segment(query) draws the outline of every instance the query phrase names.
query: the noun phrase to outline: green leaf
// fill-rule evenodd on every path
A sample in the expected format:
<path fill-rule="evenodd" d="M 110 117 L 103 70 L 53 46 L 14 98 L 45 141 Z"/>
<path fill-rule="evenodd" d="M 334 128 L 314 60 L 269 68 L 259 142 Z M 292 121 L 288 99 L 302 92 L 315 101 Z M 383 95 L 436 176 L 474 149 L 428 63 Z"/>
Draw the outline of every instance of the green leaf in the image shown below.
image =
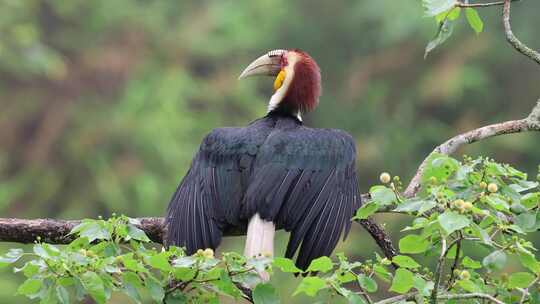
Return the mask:
<path fill-rule="evenodd" d="M 535 278 L 535 276 L 530 273 L 526 272 L 518 272 L 510 275 L 508 282 L 508 287 L 511 288 L 526 288 L 532 283 Z"/>
<path fill-rule="evenodd" d="M 146 272 L 146 268 L 144 266 L 140 261 L 133 258 L 131 253 L 121 256 L 121 258 L 122 262 L 126 268 L 126 269 L 137 272 Z"/>
<path fill-rule="evenodd" d="M 111 237 L 111 232 L 106 226 L 104 221 L 92 220 L 84 221 L 80 224 L 74 227 L 70 233 L 72 234 L 77 233 L 81 238 L 84 237 L 88 238 L 89 243 L 95 241 L 93 240 L 100 239 L 109 240 Z"/>
<path fill-rule="evenodd" d="M 536 227 L 536 220 L 537 216 L 536 214 L 528 213 L 523 213 L 515 217 L 514 223 L 520 227 L 524 232 L 533 232 L 537 230 Z"/>
<path fill-rule="evenodd" d="M 361 297 L 355 293 L 349 293 L 346 297 L 349 304 L 366 304 L 365 300 Z"/>
<path fill-rule="evenodd" d="M 502 211 L 508 211 L 510 207 L 508 203 L 504 198 L 497 194 L 492 194 L 484 197 L 483 200 L 484 201 L 492 207 L 497 210 Z"/>
<path fill-rule="evenodd" d="M 84 288 L 89 295 L 98 303 L 105 303 L 107 299 L 106 295 L 105 290 L 104 284 L 101 278 L 94 272 L 88 271 L 81 276 L 81 282 Z"/>
<path fill-rule="evenodd" d="M 180 257 L 176 259 L 173 260 L 173 263 L 174 267 L 179 267 L 183 268 L 186 267 L 190 267 L 196 263 L 197 261 L 195 257 L 191 256 L 183 256 L 185 257 Z"/>
<path fill-rule="evenodd" d="M 128 226 L 127 224 L 127 233 L 128 237 L 126 237 L 126 240 L 132 239 L 144 242 L 150 242 L 150 240 L 147 236 L 144 231 L 133 225 L 129 224 Z"/>
<path fill-rule="evenodd" d="M 47 250 L 45 250 L 44 246 L 48 244 L 35 244 L 33 247 L 33 252 L 40 257 L 44 259 L 47 259 L 52 258 Z"/>
<path fill-rule="evenodd" d="M 165 292 L 161 283 L 151 276 L 149 276 L 145 281 L 146 286 L 149 292 L 152 299 L 158 303 L 162 303 L 163 299 L 165 295 Z"/>
<path fill-rule="evenodd" d="M 399 266 L 405 268 L 414 269 L 420 267 L 420 263 L 419 265 L 415 260 L 408 256 L 400 255 L 396 255 L 398 256 L 393 257 L 392 261 Z"/>
<path fill-rule="evenodd" d="M 277 293 L 275 289 L 271 284 L 265 283 L 261 283 L 257 285 L 253 291 L 253 299 L 255 304 L 275 304 L 280 303 L 279 295 Z"/>
<path fill-rule="evenodd" d="M 434 287 L 434 283 L 431 281 L 428 282 L 422 278 L 419 274 L 416 274 L 413 279 L 413 284 L 415 289 L 416 288 L 420 293 L 420 294 L 426 297 L 430 295 L 431 292 Z"/>
<path fill-rule="evenodd" d="M 380 265 L 375 265 L 374 268 L 374 273 L 382 280 L 386 282 L 391 282 L 389 281 L 393 278 L 392 277 L 389 271 L 384 267 Z"/>
<path fill-rule="evenodd" d="M 60 285 L 57 285 L 56 288 L 56 293 L 58 301 L 63 304 L 68 304 L 70 303 L 70 299 L 68 290 L 64 287 Z"/>
<path fill-rule="evenodd" d="M 0 257 L 0 268 L 5 267 L 15 262 L 21 257 L 23 253 L 22 249 L 16 248 L 18 249 L 10 249 L 5 255 L 1 256 Z"/>
<path fill-rule="evenodd" d="M 474 269 L 478 269 L 482 267 L 482 264 L 479 262 L 472 259 L 467 256 L 462 260 L 462 265 L 467 268 Z"/>
<path fill-rule="evenodd" d="M 530 270 L 535 273 L 539 273 L 540 271 L 540 264 L 536 259 L 534 255 L 527 252 L 521 252 L 520 250 L 519 255 L 519 259 L 522 265 Z"/>
<path fill-rule="evenodd" d="M 422 4 L 425 10 L 425 15 L 431 17 L 435 16 L 444 12 L 446 12 L 454 7 L 456 3 L 456 0 L 422 0 Z"/>
<path fill-rule="evenodd" d="M 422 174 L 422 182 L 424 183 L 428 181 L 433 177 L 440 181 L 444 181 L 458 169 L 459 165 L 458 161 L 446 155 L 438 153 L 432 153 L 428 158 L 426 167 Z M 436 38 L 427 45 L 425 56 L 436 47 L 441 44 L 451 35 L 452 29 L 452 21 L 447 20 L 441 24 Z"/>
<path fill-rule="evenodd" d="M 182 281 L 186 281 L 190 280 L 194 278 L 197 272 L 197 270 L 192 268 L 182 267 L 176 267 L 173 270 L 174 279 Z"/>
<path fill-rule="evenodd" d="M 479 237 L 482 241 L 484 244 L 492 246 L 492 241 L 490 236 L 485 229 L 483 229 L 478 225 L 474 223 L 471 226 L 474 236 Z M 486 219 L 487 218 L 483 219 L 486 220 Z M 490 218 L 492 217 L 487 217 Z"/>
<path fill-rule="evenodd" d="M 180 292 L 172 292 L 174 293 L 169 293 L 166 297 L 164 303 L 169 304 L 189 304 L 188 299 L 186 295 Z M 215 302 L 210 302 L 209 300 L 209 303 L 213 303 Z"/>
<path fill-rule="evenodd" d="M 531 209 L 538 206 L 540 203 L 540 192 L 535 192 L 533 193 L 528 193 L 524 195 L 521 199 L 521 203 L 525 208 L 530 209 Z"/>
<path fill-rule="evenodd" d="M 445 211 L 443 214 L 439 215 L 438 220 L 441 227 L 447 235 L 449 235 L 454 232 L 458 230 L 462 229 L 466 227 L 471 223 L 467 216 L 458 213 L 453 211 Z"/>
<path fill-rule="evenodd" d="M 484 258 L 482 263 L 487 269 L 491 271 L 498 270 L 502 269 L 505 266 L 507 258 L 506 254 L 502 251 L 498 250 L 493 252 Z"/>
<path fill-rule="evenodd" d="M 483 30 L 484 25 L 482 20 L 477 11 L 473 8 L 466 8 L 465 11 L 467 20 L 472 29 L 478 34 L 482 32 Z"/>
<path fill-rule="evenodd" d="M 370 188 L 370 193 L 372 201 L 376 202 L 377 204 L 381 206 L 388 205 L 394 203 L 397 199 L 395 194 L 394 191 L 387 187 L 379 185 Z"/>
<path fill-rule="evenodd" d="M 428 43 L 424 52 L 424 59 L 435 49 L 439 46 L 443 44 L 452 35 L 454 28 L 454 22 L 449 20 L 445 20 L 444 22 L 440 24 L 437 33 L 433 39 Z M 447 177 L 443 178 L 446 179 Z"/>
<path fill-rule="evenodd" d="M 25 295 L 27 296 L 32 295 L 36 293 L 40 290 L 43 281 L 39 279 L 27 279 L 23 284 L 19 286 L 17 290 L 17 294 Z"/>
<path fill-rule="evenodd" d="M 435 21 L 436 19 L 437 24 L 439 24 L 447 19 L 451 21 L 457 20 L 460 17 L 461 13 L 461 9 L 460 7 L 456 7 L 448 11 L 445 11 L 435 16 Z"/>
<path fill-rule="evenodd" d="M 161 253 L 151 256 L 148 259 L 148 264 L 153 267 L 160 270 L 167 272 L 171 270 L 172 268 L 168 260 L 167 253 L 168 252 L 161 252 Z"/>
<path fill-rule="evenodd" d="M 416 198 L 405 201 L 394 209 L 394 211 L 399 212 L 417 212 L 421 214 L 433 208 L 437 205 L 435 201 L 431 200 L 424 200 Z"/>
<path fill-rule="evenodd" d="M 356 276 L 351 273 L 347 271 L 348 272 L 337 272 L 336 276 L 340 283 L 347 283 L 356 280 Z"/>
<path fill-rule="evenodd" d="M 414 277 L 413 273 L 408 270 L 403 268 L 398 268 L 400 269 L 397 269 L 391 286 L 389 290 L 392 291 L 402 294 L 407 292 L 413 287 L 414 283 Z"/>
<path fill-rule="evenodd" d="M 298 268 L 297 268 L 292 260 L 285 258 L 280 257 L 276 257 L 273 261 L 273 266 L 278 267 L 282 272 L 291 273 L 296 273 L 301 272 L 303 271 Z"/>
<path fill-rule="evenodd" d="M 452 21 L 454 21 L 458 19 L 460 17 L 461 13 L 461 8 L 459 7 L 455 7 L 448 13 L 447 18 Z"/>
<path fill-rule="evenodd" d="M 479 287 L 472 281 L 468 279 L 466 280 L 460 280 L 458 281 L 458 285 L 463 289 L 469 292 L 480 292 L 482 291 L 480 287 Z"/>
<path fill-rule="evenodd" d="M 416 254 L 421 253 L 426 251 L 430 245 L 430 242 L 425 239 L 419 235 L 415 235 L 411 234 L 406 236 L 401 239 L 400 238 L 399 244 L 400 252 L 403 253 L 412 254 Z"/>
<path fill-rule="evenodd" d="M 143 288 L 143 286 L 142 282 L 140 278 L 135 272 L 127 271 L 122 274 L 122 281 L 124 288 L 124 292 L 130 297 L 137 303 L 141 303 L 142 301 L 141 296 L 139 290 Z"/>
<path fill-rule="evenodd" d="M 354 218 L 352 219 L 366 219 L 377 211 L 378 207 L 377 203 L 371 202 L 364 205 L 356 211 L 356 214 Z"/>
<path fill-rule="evenodd" d="M 327 272 L 333 268 L 333 264 L 330 258 L 326 257 L 327 256 L 323 256 L 321 257 L 316 259 L 311 262 L 307 270 L 308 272 L 311 271 L 320 271 L 324 273 Z"/>
<path fill-rule="evenodd" d="M 241 295 L 241 293 L 239 289 L 235 286 L 226 270 L 222 269 L 221 272 L 220 277 L 218 281 L 214 282 L 214 285 L 222 292 L 233 297 L 233 298 L 238 299 Z"/>
<path fill-rule="evenodd" d="M 314 297 L 318 292 L 326 287 L 326 281 L 318 277 L 305 277 L 299 285 L 293 294 L 293 296 L 294 296 L 303 292 L 304 293 L 309 296 Z"/>
<path fill-rule="evenodd" d="M 363 274 L 359 274 L 361 275 L 358 275 L 358 281 L 360 286 L 366 291 L 370 293 L 376 292 L 378 288 L 376 281 L 369 277 Z"/>
<path fill-rule="evenodd" d="M 19 268 L 14 268 L 14 272 L 20 272 L 22 271 L 25 277 L 29 278 L 38 273 L 40 269 L 40 266 L 36 264 L 38 263 L 35 261 L 30 261 L 26 263 L 25 263 L 23 267 Z"/>

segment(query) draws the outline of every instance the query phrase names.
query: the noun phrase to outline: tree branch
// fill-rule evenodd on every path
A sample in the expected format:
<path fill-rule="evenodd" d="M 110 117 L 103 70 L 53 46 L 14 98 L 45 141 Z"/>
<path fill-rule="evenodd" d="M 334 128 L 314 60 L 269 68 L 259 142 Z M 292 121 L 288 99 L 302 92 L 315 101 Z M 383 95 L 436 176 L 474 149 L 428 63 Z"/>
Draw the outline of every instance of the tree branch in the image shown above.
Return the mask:
<path fill-rule="evenodd" d="M 510 14 L 511 0 L 504 0 L 503 13 L 503 22 L 506 38 L 509 43 L 519 52 L 531 59 L 540 65 L 540 53 L 530 48 L 521 42 L 513 33 L 511 28 L 510 19 Z"/>
<path fill-rule="evenodd" d="M 391 260 L 395 256 L 397 255 L 397 251 L 394 246 L 391 240 L 382 227 L 378 224 L 370 217 L 370 218 L 362 220 L 357 221 L 367 230 L 380 248 L 386 257 Z"/>
<path fill-rule="evenodd" d="M 540 131 L 540 99 L 537 104 L 533 109 L 527 118 L 489 125 L 456 136 L 448 140 L 434 149 L 430 154 L 437 153 L 448 155 L 453 153 L 465 144 L 471 144 L 478 141 L 501 135 L 519 133 L 529 131 Z M 404 196 L 409 198 L 414 196 L 420 189 L 421 177 L 429 159 L 429 155 L 421 164 L 415 175 L 407 187 L 404 193 Z"/>
<path fill-rule="evenodd" d="M 0 218 L 0 242 L 33 243 L 39 236 L 42 242 L 54 244 L 68 244 L 75 239 L 75 236 L 69 234 L 72 228 L 81 223 L 81 220 L 67 220 L 45 219 L 27 219 L 5 218 Z M 155 217 L 148 217 L 146 218 L 139 218 L 140 223 L 139 228 L 143 230 L 152 241 L 158 243 L 162 243 L 163 225 L 163 219 Z"/>
<path fill-rule="evenodd" d="M 483 299 L 488 301 L 492 303 L 501 304 L 505 303 L 492 296 L 487 294 L 481 293 L 467 293 L 465 294 L 445 294 L 439 295 L 438 299 L 448 299 L 446 300 L 455 299 Z M 374 304 L 388 304 L 399 303 L 405 301 L 414 300 L 418 294 L 418 292 L 413 292 L 402 295 L 400 295 L 379 301 Z"/>
<path fill-rule="evenodd" d="M 0 218 L 0 242 L 33 243 L 38 237 L 44 242 L 54 244 L 68 244 L 76 238 L 68 233 L 77 225 L 81 223 L 81 220 L 32 219 Z M 381 227 L 371 219 L 358 221 L 370 234 L 374 238 L 386 257 L 391 258 L 396 255 L 396 251 L 390 239 Z M 137 218 L 140 222 L 139 228 L 143 230 L 152 241 L 158 243 L 163 243 L 163 237 L 164 231 L 163 222 L 163 218 L 157 217 L 147 217 L 145 218 Z M 246 227 L 242 226 L 224 231 L 224 236 L 235 236 L 244 235 L 246 231 Z"/>

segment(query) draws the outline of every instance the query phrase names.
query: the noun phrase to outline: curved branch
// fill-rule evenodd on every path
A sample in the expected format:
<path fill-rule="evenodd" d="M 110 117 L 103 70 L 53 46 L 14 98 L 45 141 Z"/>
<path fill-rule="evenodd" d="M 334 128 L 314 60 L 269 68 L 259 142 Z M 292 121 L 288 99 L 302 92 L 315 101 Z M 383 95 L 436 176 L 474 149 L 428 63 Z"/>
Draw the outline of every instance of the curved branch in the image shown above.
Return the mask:
<path fill-rule="evenodd" d="M 531 59 L 540 65 L 540 53 L 530 48 L 521 42 L 513 33 L 511 28 L 510 19 L 510 14 L 511 0 L 504 0 L 503 11 L 503 22 L 506 38 L 509 43 L 519 52 Z"/>
<path fill-rule="evenodd" d="M 448 155 L 452 154 L 464 145 L 473 143 L 482 140 L 501 135 L 519 133 L 529 131 L 540 131 L 540 99 L 537 104 L 533 109 L 527 118 L 489 125 L 458 135 L 448 140 L 434 149 L 430 154 L 437 153 Z M 404 193 L 404 197 L 413 197 L 420 189 L 420 185 L 421 177 L 429 159 L 429 155 L 421 164 L 415 175 L 407 187 Z"/>

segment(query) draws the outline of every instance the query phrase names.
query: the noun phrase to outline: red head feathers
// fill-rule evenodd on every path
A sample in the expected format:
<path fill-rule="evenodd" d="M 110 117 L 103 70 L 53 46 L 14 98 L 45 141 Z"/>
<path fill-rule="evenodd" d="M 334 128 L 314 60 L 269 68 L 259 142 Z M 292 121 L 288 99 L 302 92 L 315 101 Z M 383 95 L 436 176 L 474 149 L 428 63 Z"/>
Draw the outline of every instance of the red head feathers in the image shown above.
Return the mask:
<path fill-rule="evenodd" d="M 317 64 L 308 54 L 300 50 L 296 49 L 286 53 L 288 63 L 293 64 L 292 68 L 294 69 L 293 77 L 282 100 L 281 99 L 280 105 L 295 108 L 301 112 L 306 112 L 314 109 L 318 104 L 321 93 L 321 79 L 319 66 Z M 297 58 L 290 58 L 293 56 Z"/>
<path fill-rule="evenodd" d="M 297 49 L 290 50 L 273 50 L 253 61 L 242 73 L 239 78 L 243 78 L 251 76 L 260 75 L 277 76 L 274 83 L 275 92 L 269 101 L 268 112 L 285 112 L 297 116 L 301 113 L 309 111 L 313 109 L 317 106 L 321 92 L 321 85 L 320 70 L 317 64 L 307 53 Z"/>

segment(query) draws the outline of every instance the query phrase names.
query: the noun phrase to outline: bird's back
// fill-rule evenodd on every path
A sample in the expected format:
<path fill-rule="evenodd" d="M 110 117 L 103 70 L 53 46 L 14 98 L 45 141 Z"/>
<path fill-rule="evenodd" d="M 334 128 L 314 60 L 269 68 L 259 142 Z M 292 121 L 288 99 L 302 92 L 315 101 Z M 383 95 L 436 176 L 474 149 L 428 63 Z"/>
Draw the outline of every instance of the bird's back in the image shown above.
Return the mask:
<path fill-rule="evenodd" d="M 272 113 L 243 128 L 218 128 L 207 135 L 193 161 L 189 171 L 180 184 L 169 206 L 166 219 L 168 229 L 167 240 L 170 245 L 185 246 L 189 254 L 201 248 L 215 248 L 220 242 L 222 231 L 233 226 L 243 226 L 257 212 L 263 220 L 275 222 L 278 227 L 292 232 L 286 255 L 292 257 L 302 242 L 297 264 L 304 269 L 312 259 L 322 255 L 329 255 L 334 248 L 342 231 L 349 229 L 351 215 L 359 206 L 359 201 L 354 162 L 356 152 L 353 139 L 343 131 L 336 130 L 307 128 L 295 117 L 278 113 Z"/>

